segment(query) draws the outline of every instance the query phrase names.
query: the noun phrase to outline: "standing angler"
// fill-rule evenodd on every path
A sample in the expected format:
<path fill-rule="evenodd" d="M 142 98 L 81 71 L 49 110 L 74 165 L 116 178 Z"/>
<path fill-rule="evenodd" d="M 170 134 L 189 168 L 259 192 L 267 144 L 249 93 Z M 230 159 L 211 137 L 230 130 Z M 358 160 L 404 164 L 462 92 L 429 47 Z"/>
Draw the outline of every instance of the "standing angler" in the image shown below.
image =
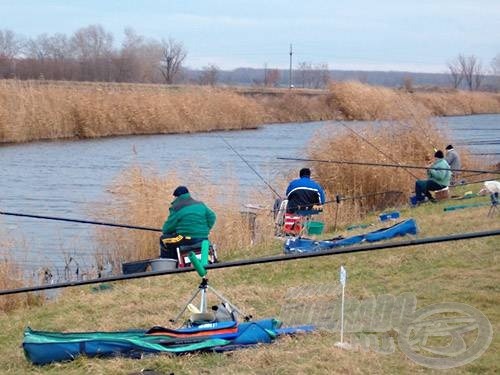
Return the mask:
<path fill-rule="evenodd" d="M 461 168 L 461 161 L 459 155 L 455 150 L 453 146 L 451 144 L 446 147 L 446 154 L 445 159 L 449 165 L 451 169 L 452 173 L 451 184 L 455 184 L 459 180 L 459 176 L 460 172 L 456 170 L 462 169 Z"/>

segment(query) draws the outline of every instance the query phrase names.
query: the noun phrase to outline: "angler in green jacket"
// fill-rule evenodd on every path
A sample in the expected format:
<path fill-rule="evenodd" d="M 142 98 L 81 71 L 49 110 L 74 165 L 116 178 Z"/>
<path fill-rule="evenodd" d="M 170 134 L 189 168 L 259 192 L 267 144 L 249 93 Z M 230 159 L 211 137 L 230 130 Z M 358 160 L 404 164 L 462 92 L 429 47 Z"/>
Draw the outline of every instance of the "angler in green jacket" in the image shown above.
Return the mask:
<path fill-rule="evenodd" d="M 208 238 L 209 233 L 216 220 L 216 214 L 202 202 L 194 200 L 185 186 L 179 186 L 174 190 L 173 195 L 175 198 L 169 209 L 169 215 L 163 226 L 162 230 L 163 234 L 160 238 L 160 257 L 167 258 L 177 259 L 177 247 L 183 245 L 191 245 L 199 243 Z"/>
<path fill-rule="evenodd" d="M 416 180 L 415 190 L 417 202 L 423 202 L 426 197 L 433 202 L 434 200 L 430 192 L 443 189 L 449 186 L 451 177 L 450 167 L 444 158 L 444 154 L 440 149 L 433 155 L 436 159 L 434 163 L 427 169 L 428 180 Z"/>

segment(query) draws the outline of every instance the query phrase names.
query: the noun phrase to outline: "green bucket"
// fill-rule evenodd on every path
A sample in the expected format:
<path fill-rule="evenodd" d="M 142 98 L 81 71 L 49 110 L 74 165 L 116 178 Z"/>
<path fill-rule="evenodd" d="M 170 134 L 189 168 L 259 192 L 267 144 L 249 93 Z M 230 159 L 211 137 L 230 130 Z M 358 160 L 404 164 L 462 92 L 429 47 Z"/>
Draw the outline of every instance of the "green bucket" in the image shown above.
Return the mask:
<path fill-rule="evenodd" d="M 308 235 L 315 235 L 320 234 L 322 233 L 324 228 L 324 224 L 323 222 L 313 221 L 308 221 L 305 223 L 305 227 Z"/>

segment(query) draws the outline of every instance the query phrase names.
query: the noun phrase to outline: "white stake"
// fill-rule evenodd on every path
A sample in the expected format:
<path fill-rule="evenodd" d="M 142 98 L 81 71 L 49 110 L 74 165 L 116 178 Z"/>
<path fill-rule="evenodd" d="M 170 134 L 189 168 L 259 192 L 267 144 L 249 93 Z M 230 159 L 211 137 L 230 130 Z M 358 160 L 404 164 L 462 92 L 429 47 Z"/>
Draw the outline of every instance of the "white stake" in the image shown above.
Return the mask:
<path fill-rule="evenodd" d="M 341 328 L 340 330 L 341 338 L 340 342 L 335 344 L 336 347 L 339 347 L 345 349 L 349 349 L 350 347 L 351 346 L 347 343 L 343 343 L 344 323 L 344 304 L 345 292 L 345 288 L 347 277 L 347 273 L 346 269 L 342 266 L 340 268 L 340 282 L 342 286 L 342 290 L 341 311 Z"/>

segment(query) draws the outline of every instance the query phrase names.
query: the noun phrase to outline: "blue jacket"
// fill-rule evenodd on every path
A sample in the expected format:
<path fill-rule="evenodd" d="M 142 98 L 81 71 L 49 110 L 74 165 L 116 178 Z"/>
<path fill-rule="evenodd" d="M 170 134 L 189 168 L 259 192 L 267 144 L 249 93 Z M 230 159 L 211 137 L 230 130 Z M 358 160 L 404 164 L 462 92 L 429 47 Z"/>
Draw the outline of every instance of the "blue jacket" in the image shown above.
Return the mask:
<path fill-rule="evenodd" d="M 288 200 L 288 212 L 294 212 L 300 209 L 308 210 L 315 204 L 325 204 L 325 194 L 323 188 L 315 181 L 306 176 L 292 181 L 291 181 L 286 191 L 286 195 Z"/>

